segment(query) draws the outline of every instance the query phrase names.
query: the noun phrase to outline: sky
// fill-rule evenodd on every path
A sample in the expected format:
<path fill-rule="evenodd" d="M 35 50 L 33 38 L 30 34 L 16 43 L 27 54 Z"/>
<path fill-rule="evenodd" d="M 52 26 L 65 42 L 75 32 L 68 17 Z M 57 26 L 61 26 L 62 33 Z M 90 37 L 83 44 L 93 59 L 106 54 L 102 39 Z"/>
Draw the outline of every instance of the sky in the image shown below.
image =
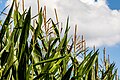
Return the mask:
<path fill-rule="evenodd" d="M 72 35 L 73 33 L 74 27 L 77 23 L 78 26 L 77 33 L 79 35 L 84 35 L 87 42 L 87 46 L 91 47 L 94 45 L 101 50 L 105 47 L 106 47 L 107 54 L 111 55 L 110 56 L 111 62 L 113 62 L 113 60 L 116 64 L 116 66 L 118 69 L 120 75 L 120 65 L 119 61 L 120 57 L 120 0 L 40 0 L 41 2 L 40 6 L 41 5 L 42 6 L 46 5 L 47 7 L 47 16 L 48 18 L 51 17 L 54 19 L 54 8 L 56 8 L 59 17 L 59 21 L 65 23 L 66 21 L 66 19 L 69 15 L 70 21 L 70 27 L 71 25 L 70 33 L 68 34 Z M 27 8 L 30 6 L 32 6 L 32 15 L 36 15 L 34 14 L 37 13 L 37 0 L 26 0 L 25 3 L 25 8 Z M 13 1 L 11 0 L 0 0 L 0 8 L 4 8 L 5 6 L 10 4 Z M 102 56 L 102 54 L 99 55 Z M 19 1 L 21 0 L 17 0 Z"/>

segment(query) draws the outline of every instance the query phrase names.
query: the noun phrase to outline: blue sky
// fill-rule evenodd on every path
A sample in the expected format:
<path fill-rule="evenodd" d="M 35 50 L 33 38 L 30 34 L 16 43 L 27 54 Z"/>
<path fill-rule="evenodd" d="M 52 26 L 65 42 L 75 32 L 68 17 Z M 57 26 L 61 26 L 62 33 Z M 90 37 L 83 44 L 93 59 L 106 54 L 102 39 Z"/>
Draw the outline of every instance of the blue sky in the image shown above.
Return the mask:
<path fill-rule="evenodd" d="M 99 48 L 100 48 L 100 50 L 102 51 L 103 48 L 106 47 L 106 50 L 108 55 L 109 54 L 110 55 L 110 58 L 112 63 L 114 61 L 116 63 L 116 66 L 118 68 L 118 71 L 120 75 L 120 60 L 119 60 L 120 59 L 120 42 L 117 42 L 116 44 L 110 46 L 104 46 L 104 45 L 101 45 Z M 120 10 L 120 0 L 109 0 L 107 1 L 108 3 L 107 3 L 109 7 L 111 10 L 116 10 L 117 9 L 117 10 Z M 0 0 L 0 7 L 1 8 L 0 11 L 2 10 L 4 7 L 5 6 L 6 0 Z M 83 7 L 83 9 L 86 9 L 87 12 L 87 10 L 86 7 Z M 90 38 L 92 39 L 92 37 L 95 37 L 90 35 L 91 37 Z M 100 54 L 100 57 L 102 57 L 102 54 Z M 107 42 L 103 43 L 103 44 L 106 44 Z M 89 15 L 84 12 L 86 15 Z M 84 1 L 84 0 L 81 0 L 81 1 Z M 84 4 L 81 4 L 81 5 L 84 5 Z M 90 37 L 86 35 L 87 37 Z M 84 18 L 82 18 L 83 20 Z M 102 33 L 104 33 L 104 31 Z M 84 31 L 84 28 L 83 31 Z M 1 2 L 3 2 L 1 3 Z M 110 33 L 108 32 L 108 33 Z M 100 36 L 101 37 L 101 35 Z M 62 4 L 63 5 L 63 4 Z M 80 8 L 81 9 L 81 8 Z M 89 11 L 89 10 L 88 10 Z M 71 12 L 72 13 L 72 12 Z M 96 12 L 97 13 L 97 12 Z M 119 13 L 120 13 L 120 12 Z M 84 15 L 83 15 L 84 16 Z M 76 17 L 77 18 L 77 17 Z M 90 17 L 91 18 L 91 17 Z M 112 17 L 111 17 L 112 18 Z M 85 19 L 86 20 L 86 19 Z M 115 19 L 116 20 L 116 19 Z M 120 20 L 120 19 L 119 20 Z M 88 20 L 89 21 L 89 20 Z M 76 21 L 77 22 L 77 21 Z M 120 27 L 120 26 L 119 26 Z M 114 28 L 113 28 L 114 29 Z M 95 35 L 95 34 L 94 34 Z M 108 34 L 109 35 L 109 34 Z M 98 36 L 98 35 L 97 35 Z M 109 39 L 109 38 L 108 38 Z M 111 38 L 110 39 L 111 39 Z M 104 40 L 103 40 L 104 41 Z M 114 41 L 114 40 L 113 40 Z M 119 40 L 120 41 L 120 40 Z"/>
<path fill-rule="evenodd" d="M 5 6 L 5 4 L 6 0 L 0 0 L 0 9 L 1 7 L 0 12 L 1 15 L 1 11 L 1 9 L 2 11 Z M 0 20 L 1 18 L 1 16 L 0 16 Z"/>
<path fill-rule="evenodd" d="M 107 0 L 110 8 L 113 9 L 118 9 L 119 11 L 120 7 L 120 0 Z"/>
<path fill-rule="evenodd" d="M 0 6 L 1 10 L 4 8 L 6 0 L 0 0 Z"/>

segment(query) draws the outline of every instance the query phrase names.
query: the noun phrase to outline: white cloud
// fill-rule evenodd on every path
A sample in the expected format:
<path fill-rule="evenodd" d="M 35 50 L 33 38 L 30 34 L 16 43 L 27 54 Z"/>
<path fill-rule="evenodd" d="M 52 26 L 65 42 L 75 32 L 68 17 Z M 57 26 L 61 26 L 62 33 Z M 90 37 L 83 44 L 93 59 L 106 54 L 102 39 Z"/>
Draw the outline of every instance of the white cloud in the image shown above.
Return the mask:
<path fill-rule="evenodd" d="M 107 7 L 106 0 L 98 0 L 96 3 L 95 0 L 40 0 L 41 6 L 47 5 L 47 13 L 48 17 L 52 16 L 53 18 L 54 14 L 54 8 L 56 8 L 59 16 L 59 21 L 64 23 L 68 15 L 69 17 L 70 15 L 70 24 L 71 28 L 70 32 L 73 32 L 74 26 L 76 24 L 78 24 L 78 33 L 76 34 L 81 35 L 81 34 L 85 35 L 87 42 L 87 43 L 90 47 L 92 45 L 101 46 L 105 45 L 110 46 L 114 45 L 120 42 L 120 11 L 115 10 L 111 10 L 108 6 Z M 28 8 L 28 6 L 32 6 L 32 11 L 34 16 L 37 12 L 37 0 L 25 0 L 26 5 L 25 3 L 26 8 Z M 8 0 L 6 4 L 6 5 L 11 3 L 12 0 Z"/>

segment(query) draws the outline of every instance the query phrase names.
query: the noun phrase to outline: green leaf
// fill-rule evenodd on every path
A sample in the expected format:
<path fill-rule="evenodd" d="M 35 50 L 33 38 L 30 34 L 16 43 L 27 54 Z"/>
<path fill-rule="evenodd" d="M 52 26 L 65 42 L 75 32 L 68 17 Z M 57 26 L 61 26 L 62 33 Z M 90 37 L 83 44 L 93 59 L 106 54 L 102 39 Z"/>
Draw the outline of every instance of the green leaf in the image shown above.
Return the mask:
<path fill-rule="evenodd" d="M 53 21 L 52 19 L 52 24 L 55 32 L 57 36 L 59 39 L 60 42 L 60 38 L 59 31 L 57 27 Z"/>
<path fill-rule="evenodd" d="M 8 77 L 5 75 L 9 74 L 9 71 L 14 63 L 15 63 L 16 60 L 14 60 L 14 52 L 13 54 L 14 50 L 14 46 L 13 45 L 15 44 L 10 43 L 9 50 L 9 55 L 7 59 L 7 63 L 4 70 L 3 75 L 4 76 Z"/>
<path fill-rule="evenodd" d="M 69 80 L 70 78 L 73 66 L 71 66 L 62 78 L 61 80 Z"/>
<path fill-rule="evenodd" d="M 39 33 L 38 39 L 39 38 L 41 40 L 43 47 L 47 53 L 47 48 L 46 41 L 45 41 L 43 36 L 42 33 Z"/>
<path fill-rule="evenodd" d="M 2 24 L 2 20 L 0 20 L 0 27 Z"/>
<path fill-rule="evenodd" d="M 60 42 L 57 48 L 57 51 L 59 51 L 63 49 L 64 47 L 63 48 L 65 41 L 66 43 L 65 39 L 66 41 L 66 35 L 67 37 L 66 33 Z"/>
<path fill-rule="evenodd" d="M 41 65 L 39 64 L 50 62 L 58 60 L 64 58 L 66 56 L 61 56 L 63 57 L 54 58 L 41 61 L 38 63 L 34 64 L 34 66 Z"/>
<path fill-rule="evenodd" d="M 2 53 L 1 58 L 1 66 L 5 66 L 4 65 L 7 61 L 9 54 L 9 52 L 6 52 L 6 50 Z"/>
<path fill-rule="evenodd" d="M 95 78 L 98 79 L 98 66 L 99 68 L 98 63 L 98 57 L 95 63 Z"/>
<path fill-rule="evenodd" d="M 35 40 L 36 40 L 38 36 L 40 31 L 41 31 L 42 21 L 42 10 L 41 8 L 38 18 L 37 28 L 35 30 Z"/>
<path fill-rule="evenodd" d="M 111 79 L 109 80 L 114 80 L 115 77 L 119 77 L 115 75 L 117 75 L 117 69 L 115 69 L 114 74 L 110 77 Z"/>
<path fill-rule="evenodd" d="M 102 74 L 102 79 L 105 79 L 110 73 L 114 68 L 115 67 L 115 63 L 112 63 L 109 67 L 107 71 L 104 71 L 106 72 Z"/>
<path fill-rule="evenodd" d="M 64 34 L 67 34 L 69 30 L 70 29 L 68 23 L 69 25 L 69 18 L 68 16 L 67 21 L 65 32 Z"/>
<path fill-rule="evenodd" d="M 20 80 L 24 79 L 22 80 L 28 80 L 27 77 L 28 79 L 29 75 L 27 75 L 28 63 L 29 62 L 28 57 L 29 57 L 28 54 L 28 44 L 26 43 L 25 49 L 23 53 L 25 54 L 22 54 L 21 59 L 19 62 L 18 69 L 18 79 Z"/>
<path fill-rule="evenodd" d="M 52 67 L 49 71 L 51 73 L 55 71 L 55 70 L 59 68 L 59 64 L 61 63 L 62 59 L 59 60 L 55 63 L 54 63 Z"/>
<path fill-rule="evenodd" d="M 92 68 L 98 56 L 98 49 L 91 57 L 88 61 L 83 69 L 82 73 L 88 73 Z"/>
<path fill-rule="evenodd" d="M 29 34 L 29 30 L 31 19 L 31 7 L 30 7 L 26 16 L 22 30 L 22 32 L 20 38 L 19 51 L 18 58 L 20 62 L 21 58 L 21 57 L 25 49 L 26 44 Z"/>
<path fill-rule="evenodd" d="M 46 54 L 45 59 L 48 59 L 50 54 L 50 53 L 55 45 L 59 39 L 60 38 L 56 38 L 53 42 L 48 49 L 48 53 Z"/>
<path fill-rule="evenodd" d="M 7 26 L 8 28 L 10 20 L 11 17 L 14 4 L 14 0 L 12 4 L 12 5 L 9 11 L 8 15 L 5 20 L 2 26 L 2 28 L 0 32 L 0 41 L 1 43 L 4 36 L 6 29 Z"/>
<path fill-rule="evenodd" d="M 92 53 L 92 51 L 91 51 L 80 64 L 78 68 L 78 70 L 79 74 L 83 75 L 82 70 L 83 72 L 83 68 L 90 57 Z"/>

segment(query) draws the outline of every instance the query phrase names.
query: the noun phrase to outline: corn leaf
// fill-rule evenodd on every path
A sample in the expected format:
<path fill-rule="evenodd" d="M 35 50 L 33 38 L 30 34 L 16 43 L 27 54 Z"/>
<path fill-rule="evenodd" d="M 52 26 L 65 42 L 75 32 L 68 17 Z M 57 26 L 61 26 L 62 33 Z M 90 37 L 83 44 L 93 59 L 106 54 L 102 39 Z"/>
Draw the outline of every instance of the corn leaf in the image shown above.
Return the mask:
<path fill-rule="evenodd" d="M 22 30 L 22 32 L 20 38 L 19 51 L 18 58 L 20 62 L 21 58 L 21 57 L 25 49 L 25 47 L 28 37 L 29 33 L 29 29 L 31 20 L 31 8 L 29 8 L 29 10 L 26 16 Z"/>
<path fill-rule="evenodd" d="M 71 66 L 62 78 L 61 80 L 69 80 L 70 78 L 73 66 Z"/>
<path fill-rule="evenodd" d="M 51 62 L 54 61 L 64 58 L 66 56 L 61 56 L 63 57 L 54 58 L 41 61 L 38 63 L 34 64 L 34 66 L 39 65 L 43 63 Z"/>

